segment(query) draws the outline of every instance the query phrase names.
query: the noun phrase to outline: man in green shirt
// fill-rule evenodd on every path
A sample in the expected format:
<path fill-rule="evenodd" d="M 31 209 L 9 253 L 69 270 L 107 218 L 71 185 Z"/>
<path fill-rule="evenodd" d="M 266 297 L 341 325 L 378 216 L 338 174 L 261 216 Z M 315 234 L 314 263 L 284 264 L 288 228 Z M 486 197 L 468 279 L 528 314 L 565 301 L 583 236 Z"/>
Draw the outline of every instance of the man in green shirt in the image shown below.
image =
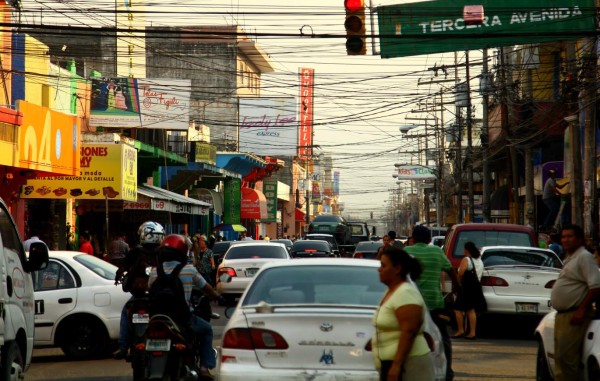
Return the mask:
<path fill-rule="evenodd" d="M 447 328 L 447 324 L 450 320 L 450 315 L 445 309 L 445 305 L 442 290 L 442 272 L 446 272 L 451 277 L 453 289 L 458 285 L 456 272 L 440 247 L 433 245 L 429 245 L 431 238 L 431 232 L 426 226 L 418 225 L 413 229 L 412 236 L 415 242 L 412 246 L 407 246 L 403 249 L 421 262 L 423 269 L 420 279 L 416 283 L 422 294 L 432 318 L 441 333 L 447 362 L 446 381 L 453 380 L 454 374 L 451 366 L 452 360 L 452 348 L 450 339 Z"/>

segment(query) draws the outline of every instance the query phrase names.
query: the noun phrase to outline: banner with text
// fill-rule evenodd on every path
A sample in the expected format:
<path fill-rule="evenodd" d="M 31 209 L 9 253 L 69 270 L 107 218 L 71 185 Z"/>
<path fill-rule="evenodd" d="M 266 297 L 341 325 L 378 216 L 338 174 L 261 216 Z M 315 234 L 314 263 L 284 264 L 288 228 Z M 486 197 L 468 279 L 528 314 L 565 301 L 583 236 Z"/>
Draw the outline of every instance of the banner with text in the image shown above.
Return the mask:
<path fill-rule="evenodd" d="M 21 198 L 31 198 L 66 199 L 70 198 L 81 199 L 103 199 L 136 201 L 137 193 L 137 151 L 134 147 L 123 144 L 82 144 L 80 155 L 81 165 L 79 176 L 73 176 L 37 177 L 28 181 L 22 188 Z"/>
<path fill-rule="evenodd" d="M 265 195 L 267 207 L 267 218 L 260 221 L 262 222 L 277 222 L 277 210 L 278 180 L 276 179 L 268 178 L 263 181 L 263 194 Z"/>
<path fill-rule="evenodd" d="M 296 109 L 296 99 L 292 97 L 282 97 L 280 98 L 240 98 L 239 103 L 239 151 L 252 153 L 262 156 L 296 156 L 298 141 L 298 125 Z"/>
<path fill-rule="evenodd" d="M 405 165 L 398 167 L 397 174 L 398 174 L 397 179 L 400 180 L 422 180 L 435 179 L 437 178 L 434 169 L 422 166 L 408 165 Z"/>
<path fill-rule="evenodd" d="M 300 86 L 300 98 L 299 113 L 300 117 L 299 130 L 298 157 L 302 160 L 306 160 L 312 156 L 312 147 L 313 141 L 312 137 L 313 133 L 313 125 L 314 115 L 313 111 L 314 101 L 314 69 L 308 68 L 300 68 L 299 72 Z"/>
<path fill-rule="evenodd" d="M 406 56 L 469 50 L 555 41 L 581 38 L 586 33 L 593 33 L 596 29 L 596 9 L 594 0 L 506 0 L 482 0 L 475 3 L 483 6 L 484 15 L 481 23 L 466 23 L 463 17 L 464 7 L 474 3 L 470 0 L 446 0 L 402 4 L 377 7 L 381 52 L 381 58 L 402 57 Z"/>
<path fill-rule="evenodd" d="M 191 86 L 191 80 L 173 79 L 146 79 L 124 78 L 92 78 L 92 90 L 90 124 L 97 127 L 162 129 L 173 130 L 188 130 Z"/>

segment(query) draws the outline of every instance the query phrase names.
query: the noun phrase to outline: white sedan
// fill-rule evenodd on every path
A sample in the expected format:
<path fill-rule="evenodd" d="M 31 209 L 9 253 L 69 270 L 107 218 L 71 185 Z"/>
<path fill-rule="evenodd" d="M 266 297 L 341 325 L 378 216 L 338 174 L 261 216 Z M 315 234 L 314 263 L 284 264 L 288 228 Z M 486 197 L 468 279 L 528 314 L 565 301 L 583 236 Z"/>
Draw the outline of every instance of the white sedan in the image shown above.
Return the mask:
<path fill-rule="evenodd" d="M 242 294 L 257 272 L 263 265 L 269 262 L 283 260 L 290 260 L 291 258 L 286 246 L 282 243 L 273 243 L 269 241 L 262 241 L 239 241 L 231 244 L 218 268 L 216 290 L 225 298 L 230 302 Z M 224 274 L 228 274 L 231 280 L 228 282 L 220 282 L 220 277 Z"/>
<path fill-rule="evenodd" d="M 85 253 L 69 251 L 50 251 L 49 255 L 50 261 L 47 268 L 32 273 L 35 295 L 35 334 L 34 343 L 35 347 L 48 346 L 59 346 L 67 356 L 76 359 L 84 359 L 93 358 L 107 353 L 110 348 L 111 340 L 116 340 L 119 335 L 119 325 L 122 308 L 131 295 L 124 292 L 120 286 L 115 286 L 114 281 L 117 268 L 112 264 Z"/>
<path fill-rule="evenodd" d="M 497 314 L 527 314 L 542 315 L 548 313 L 551 309 L 550 299 L 551 289 L 558 276 L 563 263 L 553 251 L 546 249 L 531 247 L 507 246 L 489 246 L 481 248 L 481 256 L 484 266 L 484 271 L 481 280 L 483 291 L 487 304 L 487 312 Z"/>
<path fill-rule="evenodd" d="M 543 318 L 536 329 L 535 336 L 538 342 L 538 349 L 536 365 L 536 380 L 543 381 L 553 381 L 553 376 L 555 363 L 554 360 L 554 328 L 556 311 L 552 311 Z M 600 380 L 600 316 L 596 313 L 596 318 L 592 320 L 587 330 L 583 344 L 583 354 L 582 358 L 584 366 L 585 381 L 593 381 Z"/>
<path fill-rule="evenodd" d="M 263 266 L 245 292 L 232 314 L 230 308 L 225 315 L 231 315 L 223 333 L 219 381 L 280 381 L 315 380 L 377 381 L 379 377 L 375 369 L 370 346 L 370 340 L 373 334 L 373 315 L 386 288 L 379 280 L 377 261 L 359 261 L 348 258 L 313 258 L 273 262 Z M 437 380 L 445 380 L 446 359 L 444 355 L 440 334 L 427 313 L 427 332 L 430 336 Z"/>

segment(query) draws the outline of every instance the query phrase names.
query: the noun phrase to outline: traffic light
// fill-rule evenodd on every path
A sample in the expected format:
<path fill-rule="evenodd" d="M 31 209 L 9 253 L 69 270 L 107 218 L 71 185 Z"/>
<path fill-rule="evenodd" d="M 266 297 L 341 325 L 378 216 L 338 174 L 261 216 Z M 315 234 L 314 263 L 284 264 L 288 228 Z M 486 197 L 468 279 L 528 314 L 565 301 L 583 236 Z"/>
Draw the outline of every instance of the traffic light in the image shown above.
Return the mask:
<path fill-rule="evenodd" d="M 364 0 L 344 0 L 344 5 L 346 12 L 346 16 L 344 25 L 346 30 L 346 49 L 348 55 L 366 55 L 366 40 L 365 33 L 366 35 L 365 20 L 365 7 Z"/>

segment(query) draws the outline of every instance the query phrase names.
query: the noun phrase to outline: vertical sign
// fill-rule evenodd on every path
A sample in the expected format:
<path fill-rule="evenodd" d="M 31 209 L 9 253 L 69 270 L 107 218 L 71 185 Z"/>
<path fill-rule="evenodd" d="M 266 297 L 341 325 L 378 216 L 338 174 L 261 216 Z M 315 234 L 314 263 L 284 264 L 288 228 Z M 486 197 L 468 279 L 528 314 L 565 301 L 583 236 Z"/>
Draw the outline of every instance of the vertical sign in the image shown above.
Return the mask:
<path fill-rule="evenodd" d="M 306 68 L 300 68 L 299 74 L 300 80 L 300 102 L 299 113 L 300 117 L 299 130 L 298 157 L 302 160 L 307 160 L 311 157 L 312 149 L 313 118 L 314 88 L 314 69 Z"/>
<path fill-rule="evenodd" d="M 228 224 L 240 224 L 241 195 L 241 179 L 232 179 L 226 182 L 225 181 L 224 196 L 224 210 L 223 223 Z"/>
<path fill-rule="evenodd" d="M 338 171 L 334 171 L 333 178 L 333 196 L 337 196 L 339 195 L 340 181 L 340 172 Z"/>
<path fill-rule="evenodd" d="M 265 196 L 267 205 L 267 218 L 260 221 L 262 222 L 277 222 L 277 187 L 278 181 L 275 179 L 269 179 L 271 178 L 263 180 L 263 192 Z"/>

